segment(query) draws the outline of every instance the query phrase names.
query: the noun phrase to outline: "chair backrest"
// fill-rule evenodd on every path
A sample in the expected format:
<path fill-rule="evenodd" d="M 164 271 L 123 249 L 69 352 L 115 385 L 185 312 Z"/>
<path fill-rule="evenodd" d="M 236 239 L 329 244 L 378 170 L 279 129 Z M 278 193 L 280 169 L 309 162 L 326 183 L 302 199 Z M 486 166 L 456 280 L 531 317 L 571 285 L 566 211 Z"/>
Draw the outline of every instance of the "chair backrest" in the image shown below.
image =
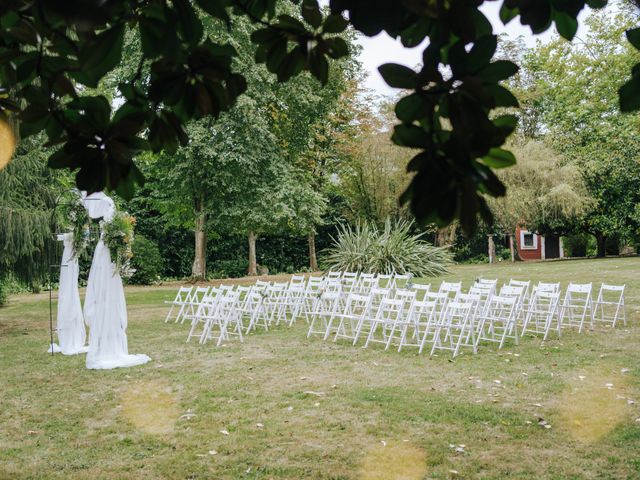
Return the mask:
<path fill-rule="evenodd" d="M 307 289 L 316 290 L 322 287 L 324 284 L 326 280 L 322 277 L 309 277 L 306 282 L 306 285 Z"/>
<path fill-rule="evenodd" d="M 195 291 L 192 293 L 191 302 L 194 303 L 199 303 L 202 299 L 209 291 L 210 287 L 206 286 L 207 287 L 196 287 Z"/>
<path fill-rule="evenodd" d="M 410 288 L 416 292 L 416 299 L 419 300 L 423 300 L 425 299 L 425 295 L 430 291 L 431 285 L 429 284 L 418 284 L 412 283 Z"/>
<path fill-rule="evenodd" d="M 179 287 L 178 291 L 174 300 L 174 302 L 187 302 L 191 301 L 193 286 L 187 287 L 182 286 L 180 287 Z"/>
<path fill-rule="evenodd" d="M 292 284 L 303 284 L 305 283 L 305 279 L 304 275 L 292 275 L 292 276 L 289 283 Z"/>
<path fill-rule="evenodd" d="M 328 273 L 327 271 L 326 278 L 329 279 L 337 279 L 341 278 L 342 274 L 342 272 L 338 271 L 329 271 Z"/>
<path fill-rule="evenodd" d="M 567 293 L 578 294 L 590 294 L 592 290 L 592 285 L 591 283 L 585 284 L 580 284 L 570 283 L 567 288 Z"/>
<path fill-rule="evenodd" d="M 492 285 L 484 284 L 475 284 L 471 286 L 468 292 L 470 294 L 480 295 L 481 297 L 486 298 L 491 295 L 494 291 L 494 287 Z"/>
<path fill-rule="evenodd" d="M 336 293 L 340 294 L 342 291 L 342 285 L 340 281 L 341 280 L 335 280 L 331 279 L 333 280 L 329 280 L 324 284 L 323 288 L 323 292 L 330 293 Z"/>
<path fill-rule="evenodd" d="M 436 301 L 430 300 L 417 300 L 413 302 L 409 316 L 415 322 L 424 322 L 425 319 L 430 320 L 436 312 Z"/>
<path fill-rule="evenodd" d="M 529 294 L 529 290 L 531 283 L 531 281 L 526 281 L 514 279 L 510 279 L 509 284 L 507 285 L 511 286 L 522 287 L 523 289 L 523 295 L 525 299 L 528 298 Z"/>
<path fill-rule="evenodd" d="M 536 292 L 534 296 L 532 296 L 531 301 L 531 308 L 535 310 L 554 309 L 559 304 L 560 296 L 560 292 Z"/>
<path fill-rule="evenodd" d="M 626 285 L 610 285 L 602 283 L 600 289 L 604 291 L 624 292 Z"/>
<path fill-rule="evenodd" d="M 354 280 L 358 278 L 358 273 L 356 272 L 351 272 L 345 271 L 344 273 L 343 271 L 341 278 L 344 279 L 354 279 Z"/>
<path fill-rule="evenodd" d="M 559 292 L 560 290 L 560 284 L 558 283 L 552 283 L 538 282 L 538 284 L 534 287 L 536 291 L 541 292 L 539 291 L 554 292 Z"/>
<path fill-rule="evenodd" d="M 261 288 L 265 288 L 271 285 L 271 282 L 269 281 L 257 280 L 254 285 L 256 287 Z"/>
<path fill-rule="evenodd" d="M 519 286 L 515 286 L 503 285 L 500 290 L 499 296 L 504 297 L 515 297 L 519 299 L 524 295 L 524 287 Z"/>
<path fill-rule="evenodd" d="M 441 325 L 449 326 L 464 326 L 469 320 L 475 307 L 471 302 L 453 300 L 447 303 L 445 309 L 440 317 L 439 321 Z"/>
<path fill-rule="evenodd" d="M 453 293 L 454 295 L 460 292 L 462 287 L 462 283 L 460 282 L 449 282 L 443 281 L 440 286 L 438 292 L 441 293 Z"/>

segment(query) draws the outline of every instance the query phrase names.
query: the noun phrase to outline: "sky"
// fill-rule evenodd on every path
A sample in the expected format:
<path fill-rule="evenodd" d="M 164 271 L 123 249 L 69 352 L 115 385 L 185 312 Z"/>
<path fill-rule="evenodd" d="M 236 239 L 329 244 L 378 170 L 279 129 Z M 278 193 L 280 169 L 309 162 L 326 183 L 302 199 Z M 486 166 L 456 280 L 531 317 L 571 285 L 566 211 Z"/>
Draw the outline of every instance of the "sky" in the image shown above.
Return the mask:
<path fill-rule="evenodd" d="M 375 37 L 360 36 L 358 42 L 363 48 L 362 52 L 359 57 L 368 76 L 364 86 L 379 95 L 390 96 L 397 94 L 398 90 L 388 87 L 378 72 L 377 67 L 382 64 L 390 62 L 402 64 L 410 67 L 414 67 L 421 62 L 421 56 L 424 45 L 409 49 L 403 47 L 400 41 L 393 39 L 383 32 Z M 502 2 L 485 2 L 481 9 L 491 22 L 497 34 L 506 33 L 510 38 L 514 39 L 521 35 L 528 46 L 535 46 L 537 39 L 546 42 L 555 34 L 555 27 L 551 28 L 541 35 L 532 35 L 529 28 L 521 25 L 518 18 L 513 19 L 507 26 L 503 25 L 499 18 L 498 12 Z M 580 36 L 583 26 L 581 21 L 577 36 Z M 583 11 L 579 18 L 584 18 L 585 12 Z"/>

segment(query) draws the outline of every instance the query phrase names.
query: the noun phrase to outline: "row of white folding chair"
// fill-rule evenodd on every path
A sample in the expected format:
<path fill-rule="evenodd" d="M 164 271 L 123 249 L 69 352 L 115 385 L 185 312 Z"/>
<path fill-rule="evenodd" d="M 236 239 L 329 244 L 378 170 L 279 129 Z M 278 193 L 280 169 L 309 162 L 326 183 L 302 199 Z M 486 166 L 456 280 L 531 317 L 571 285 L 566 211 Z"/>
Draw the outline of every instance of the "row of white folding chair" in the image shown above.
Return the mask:
<path fill-rule="evenodd" d="M 340 280 L 344 287 L 347 293 L 358 293 L 350 291 L 354 288 L 358 288 L 362 283 L 372 283 L 371 287 L 392 288 L 404 288 L 410 283 L 413 276 L 412 274 L 399 274 L 395 273 L 389 274 L 379 274 L 342 271 L 329 271 L 326 275 L 326 279 Z"/>
<path fill-rule="evenodd" d="M 488 311 L 479 312 L 479 295 L 458 294 L 451 301 L 445 285 L 445 292 L 425 293 L 422 300 L 416 300 L 416 291 L 396 290 L 391 297 L 387 289 L 373 289 L 369 296 L 350 294 L 343 308 L 340 303 L 340 295 L 325 296 L 318 305 L 318 311 L 314 312 L 307 336 L 322 334 L 325 340 L 334 334 L 334 341 L 340 338 L 350 339 L 355 346 L 362 335 L 366 335 L 365 348 L 372 342 L 383 342 L 387 350 L 395 339 L 399 342 L 398 351 L 405 346 L 418 346 L 421 353 L 426 343 L 431 343 L 431 354 L 440 349 L 451 350 L 455 357 L 462 346 L 470 346 L 476 353 L 478 343 L 481 339 L 499 342 L 501 348 L 507 338 L 518 339 L 515 317 L 516 298 L 493 297 Z"/>

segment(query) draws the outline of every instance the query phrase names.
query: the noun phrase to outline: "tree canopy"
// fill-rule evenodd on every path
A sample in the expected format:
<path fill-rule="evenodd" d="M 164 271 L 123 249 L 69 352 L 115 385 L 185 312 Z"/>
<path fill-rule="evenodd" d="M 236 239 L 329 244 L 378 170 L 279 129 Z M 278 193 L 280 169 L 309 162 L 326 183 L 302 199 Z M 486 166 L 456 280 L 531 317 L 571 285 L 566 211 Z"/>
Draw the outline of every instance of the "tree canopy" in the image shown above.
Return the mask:
<path fill-rule="evenodd" d="M 349 48 L 341 34 L 349 27 L 370 37 L 384 30 L 410 48 L 429 38 L 419 71 L 397 64 L 381 65 L 380 72 L 390 86 L 412 91 L 397 103 L 395 110 L 401 124 L 394 128 L 393 139 L 396 144 L 420 150 L 407 167 L 416 174 L 402 197 L 420 220 L 446 223 L 457 217 L 467 232 L 475 228 L 478 212 L 488 222 L 492 218 L 483 195 L 502 196 L 506 189 L 492 169 L 515 164 L 514 154 L 501 147 L 516 127 L 516 116 L 496 113 L 497 108 L 518 106 L 515 96 L 500 83 L 516 74 L 519 67 L 509 60 L 493 60 L 498 40 L 481 9 L 484 0 L 385 1 L 331 0 L 328 10 L 320 8 L 317 0 L 288 1 L 284 0 L 174 0 L 46 1 L 9 0 L 0 7 L 0 65 L 1 108 L 18 116 L 22 138 L 45 130 L 50 144 L 60 146 L 49 158 L 50 167 L 75 170 L 77 187 L 87 190 L 115 189 L 122 197 L 132 198 L 135 183 L 142 184 L 145 179 L 132 159 L 145 150 L 175 152 L 178 145 L 188 142 L 187 122 L 195 119 L 218 116 L 232 107 L 247 88 L 247 80 L 232 60 L 239 54 L 231 44 L 206 34 L 205 22 L 215 21 L 234 29 L 233 17 L 246 17 L 257 27 L 250 37 L 256 46 L 254 58 L 283 82 L 307 70 L 323 84 L 328 82 L 330 60 L 348 56 Z M 579 14 L 585 7 L 602 8 L 607 0 L 570 1 L 560 0 L 503 0 L 499 15 L 505 24 L 517 18 L 536 35 L 554 26 L 565 39 L 572 39 L 577 31 Z M 136 70 L 119 84 L 118 103 L 111 103 L 103 94 L 92 91 L 121 62 L 125 35 L 131 29 L 140 35 L 141 53 Z M 637 65 L 620 79 L 620 104 L 623 111 L 640 109 L 640 69 Z M 627 30 L 627 38 L 634 48 L 640 48 L 640 28 Z M 282 7 L 297 4 L 296 15 Z"/>

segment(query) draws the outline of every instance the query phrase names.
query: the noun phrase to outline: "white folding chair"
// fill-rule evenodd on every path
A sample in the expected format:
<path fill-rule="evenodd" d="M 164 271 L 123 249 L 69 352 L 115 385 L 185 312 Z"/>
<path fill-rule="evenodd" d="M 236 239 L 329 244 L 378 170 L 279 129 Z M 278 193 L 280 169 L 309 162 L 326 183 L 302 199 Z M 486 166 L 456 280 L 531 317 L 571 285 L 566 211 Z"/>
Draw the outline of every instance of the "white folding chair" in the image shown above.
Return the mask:
<path fill-rule="evenodd" d="M 591 327 L 593 327 L 594 321 L 594 316 L 592 296 L 592 284 L 578 284 L 570 283 L 567 288 L 560 310 L 560 324 L 562 328 L 567 327 L 577 327 L 580 334 L 583 331 L 584 323 L 588 316 Z"/>
<path fill-rule="evenodd" d="M 512 338 L 518 345 L 518 331 L 516 321 L 516 313 L 515 311 L 517 299 L 515 296 L 509 297 L 493 296 L 490 300 L 485 312 L 480 315 L 478 320 L 477 327 L 476 345 L 483 340 L 499 343 L 499 349 L 502 348 L 507 338 Z"/>
<path fill-rule="evenodd" d="M 449 301 L 442 316 L 434 320 L 432 344 L 430 355 L 434 354 L 436 350 L 450 350 L 454 358 L 458 355 L 461 347 L 466 346 L 472 348 L 473 352 L 477 354 L 477 347 L 474 329 L 471 323 L 471 317 L 473 306 L 471 302 Z M 420 350 L 422 350 L 427 339 L 428 331 L 425 330 Z"/>
<path fill-rule="evenodd" d="M 242 315 L 240 306 L 239 293 L 232 291 L 226 291 L 220 296 L 212 313 L 206 317 L 206 323 L 199 342 L 203 344 L 210 340 L 216 340 L 216 346 L 220 346 L 222 342 L 229 339 L 231 335 L 236 335 L 242 343 L 243 339 L 242 332 Z"/>
<path fill-rule="evenodd" d="M 339 338 L 345 338 L 352 341 L 355 337 L 358 326 L 363 318 L 370 315 L 371 295 L 352 294 L 347 297 L 345 308 L 337 311 L 333 317 L 329 320 L 326 332 L 324 337 L 325 341 L 333 331 L 332 327 L 336 320 L 338 320 L 337 328 L 335 328 L 334 343 Z"/>
<path fill-rule="evenodd" d="M 171 305 L 170 309 L 165 319 L 166 324 L 172 317 L 173 312 L 176 307 L 179 308 L 175 318 L 176 323 L 180 320 L 187 305 L 190 304 L 193 290 L 193 286 L 189 287 L 183 287 L 181 286 L 178 291 L 173 301 L 166 301 L 163 303 Z"/>
<path fill-rule="evenodd" d="M 213 287 L 203 297 L 197 307 L 194 314 L 190 317 L 191 327 L 187 337 L 187 342 L 189 342 L 192 337 L 201 337 L 203 331 L 209 317 L 213 316 L 216 308 L 218 300 L 221 295 L 220 289 Z M 198 328 L 202 326 L 203 330 L 198 333 Z"/>
<path fill-rule="evenodd" d="M 370 342 L 382 343 L 386 345 L 388 342 L 388 336 L 393 326 L 404 314 L 405 299 L 394 299 L 384 298 L 379 305 L 375 318 L 368 318 L 369 328 L 367 338 L 365 341 L 364 348 L 367 348 Z M 365 317 L 360 325 L 356 336 L 354 339 L 354 345 L 357 340 L 367 319 Z M 376 334 L 380 327 L 381 338 L 377 338 Z"/>
<path fill-rule="evenodd" d="M 596 300 L 594 306 L 594 320 L 610 324 L 614 329 L 619 318 L 623 320 L 624 327 L 627 325 L 626 318 L 626 312 L 624 295 L 625 285 L 617 286 L 613 285 L 609 285 L 602 283 Z"/>
<path fill-rule="evenodd" d="M 521 337 L 526 333 L 541 334 L 544 342 L 547 338 L 552 328 L 554 319 L 558 320 L 558 309 L 560 297 L 559 293 L 541 291 L 539 292 L 534 290 L 529 302 L 523 324 Z M 556 321 L 556 329 L 559 337 L 561 329 L 559 321 Z"/>
<path fill-rule="evenodd" d="M 529 296 L 529 290 L 531 283 L 531 281 L 526 281 L 518 280 L 511 278 L 507 286 L 522 287 L 523 289 L 523 298 L 525 302 L 528 300 Z"/>
<path fill-rule="evenodd" d="M 495 286 L 493 285 L 476 283 L 470 288 L 468 293 L 472 295 L 477 295 L 480 297 L 478 313 L 482 313 L 486 308 L 488 304 L 489 299 L 495 294 Z"/>
<path fill-rule="evenodd" d="M 303 306 L 302 312 L 304 313 L 306 321 L 308 322 L 310 313 L 313 311 L 314 305 L 317 299 L 321 294 L 323 290 L 325 283 L 325 279 L 322 277 L 309 277 L 305 285 L 304 297 Z"/>
<path fill-rule="evenodd" d="M 268 313 L 265 304 L 265 293 L 259 290 L 253 290 L 247 294 L 240 309 L 241 311 L 242 318 L 247 317 L 248 319 L 248 325 L 244 333 L 247 335 L 258 327 L 263 327 L 265 331 L 268 331 L 269 323 Z"/>
<path fill-rule="evenodd" d="M 524 320 L 525 310 L 524 312 L 525 294 L 525 290 L 523 286 L 503 285 L 500 290 L 498 295 L 501 297 L 512 297 L 516 298 L 515 313 L 516 318 L 516 322 L 520 323 Z"/>
<path fill-rule="evenodd" d="M 264 292 L 265 296 L 264 305 L 267 312 L 269 324 L 271 324 L 275 319 L 278 320 L 277 315 L 279 311 L 281 303 L 283 303 L 288 289 L 288 284 L 281 282 L 275 282 L 267 287 Z"/>
<path fill-rule="evenodd" d="M 308 339 L 312 334 L 320 334 L 324 337 L 334 316 L 338 311 L 341 305 L 341 289 L 339 288 L 334 290 L 324 291 L 317 299 L 314 303 L 313 309 L 310 313 L 311 319 L 307 336 Z M 320 325 L 316 328 L 316 324 Z"/>
<path fill-rule="evenodd" d="M 291 283 L 285 292 L 283 297 L 278 307 L 277 318 L 276 325 L 282 320 L 290 327 L 294 324 L 297 318 L 304 307 L 305 293 L 305 285 L 302 283 Z"/>
<path fill-rule="evenodd" d="M 208 294 L 210 290 L 210 287 L 196 287 L 191 296 L 191 298 L 187 305 L 186 305 L 181 317 L 180 321 L 181 325 L 186 320 L 192 321 L 195 314 L 199 306 L 202 301 Z"/>

